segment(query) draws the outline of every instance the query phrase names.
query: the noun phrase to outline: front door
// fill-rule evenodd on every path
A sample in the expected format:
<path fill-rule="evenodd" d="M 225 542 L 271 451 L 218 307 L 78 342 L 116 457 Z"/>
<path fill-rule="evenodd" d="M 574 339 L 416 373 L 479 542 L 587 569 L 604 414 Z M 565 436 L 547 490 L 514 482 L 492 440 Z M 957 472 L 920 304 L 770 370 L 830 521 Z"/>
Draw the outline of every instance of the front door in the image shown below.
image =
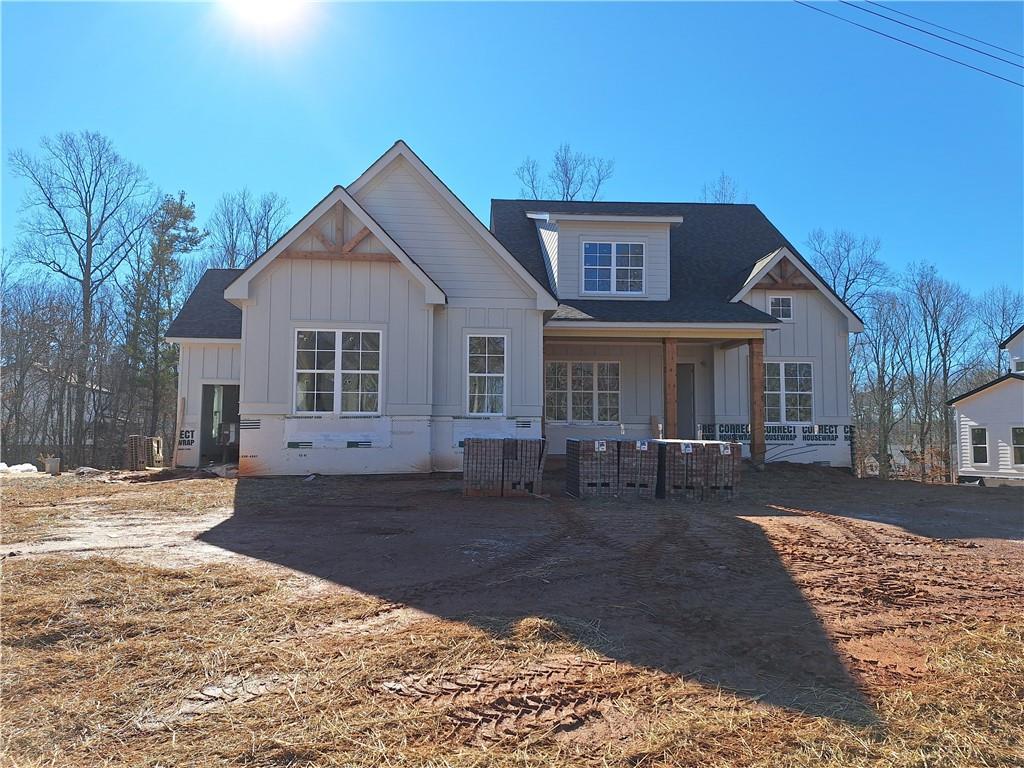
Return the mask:
<path fill-rule="evenodd" d="M 696 439 L 695 407 L 695 396 L 694 385 L 695 367 L 694 363 L 683 363 L 677 365 L 677 413 L 679 437 L 683 439 Z"/>

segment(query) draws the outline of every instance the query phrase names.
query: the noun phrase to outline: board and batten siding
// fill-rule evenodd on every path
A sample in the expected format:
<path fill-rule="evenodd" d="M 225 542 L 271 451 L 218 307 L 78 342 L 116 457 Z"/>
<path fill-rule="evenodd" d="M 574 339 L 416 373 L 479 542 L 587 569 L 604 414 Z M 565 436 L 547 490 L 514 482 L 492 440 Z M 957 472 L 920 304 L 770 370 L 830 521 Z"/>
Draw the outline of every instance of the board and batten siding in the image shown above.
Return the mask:
<path fill-rule="evenodd" d="M 766 331 L 764 357 L 766 362 L 779 361 L 811 362 L 813 366 L 813 402 L 815 422 L 848 422 L 850 397 L 848 321 L 829 300 L 816 291 L 773 292 L 758 289 L 751 292 L 744 301 L 768 313 L 768 296 L 792 296 L 793 321 L 780 323 L 777 329 Z M 747 346 L 715 351 L 715 408 L 719 422 L 746 422 L 749 412 L 749 379 Z"/>
<path fill-rule="evenodd" d="M 1024 427 L 1024 382 L 1011 378 L 956 404 L 958 445 L 958 473 L 965 477 L 987 477 L 1024 480 L 1024 465 L 1014 464 L 1012 448 L 1012 427 Z M 984 464 L 974 464 L 971 440 L 972 427 L 983 427 L 987 430 L 988 452 L 988 462 Z"/>
<path fill-rule="evenodd" d="M 295 329 L 300 328 L 383 330 L 382 387 L 382 414 L 387 415 L 428 415 L 431 401 L 430 356 L 432 308 L 425 304 L 424 288 L 401 264 L 390 262 L 279 259 L 255 278 L 251 290 L 252 301 L 243 310 L 244 372 L 240 409 L 243 413 L 286 414 L 293 411 Z"/>
<path fill-rule="evenodd" d="M 449 298 L 498 299 L 535 299 L 535 294 L 489 246 L 437 194 L 404 158 L 399 157 L 356 193 L 355 198 L 421 268 L 436 282 Z"/>
<path fill-rule="evenodd" d="M 513 306 L 439 306 L 434 309 L 433 338 L 434 344 L 433 415 L 458 417 L 467 415 L 468 374 L 467 339 L 470 334 L 507 335 L 506 362 L 506 416 L 540 417 L 542 404 L 542 335 L 543 313 L 539 310 Z"/>
<path fill-rule="evenodd" d="M 642 242 L 645 246 L 645 294 L 632 296 L 619 294 L 614 298 L 624 300 L 666 300 L 670 298 L 669 249 L 670 226 L 666 224 L 654 223 L 610 223 L 571 221 L 558 221 L 557 266 L 558 294 L 560 298 L 600 298 L 599 294 L 582 294 L 582 254 L 584 241 Z"/>

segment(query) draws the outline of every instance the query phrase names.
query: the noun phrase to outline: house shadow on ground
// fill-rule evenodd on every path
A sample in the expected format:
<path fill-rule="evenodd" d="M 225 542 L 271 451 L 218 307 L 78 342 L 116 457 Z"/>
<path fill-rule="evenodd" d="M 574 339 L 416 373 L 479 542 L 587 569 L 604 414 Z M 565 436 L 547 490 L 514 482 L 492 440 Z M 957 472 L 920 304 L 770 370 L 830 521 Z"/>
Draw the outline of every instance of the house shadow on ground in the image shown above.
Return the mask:
<path fill-rule="evenodd" d="M 198 537 L 211 545 L 280 565 L 451 620 L 467 622 L 501 636 L 526 617 L 541 617 L 557 623 L 569 635 L 611 659 L 721 687 L 754 700 L 862 725 L 876 722 L 872 707 L 842 663 L 817 618 L 758 526 L 741 518 L 731 505 L 609 500 L 462 498 L 458 480 L 320 477 L 305 483 L 301 478 L 238 479 L 233 516 Z"/>

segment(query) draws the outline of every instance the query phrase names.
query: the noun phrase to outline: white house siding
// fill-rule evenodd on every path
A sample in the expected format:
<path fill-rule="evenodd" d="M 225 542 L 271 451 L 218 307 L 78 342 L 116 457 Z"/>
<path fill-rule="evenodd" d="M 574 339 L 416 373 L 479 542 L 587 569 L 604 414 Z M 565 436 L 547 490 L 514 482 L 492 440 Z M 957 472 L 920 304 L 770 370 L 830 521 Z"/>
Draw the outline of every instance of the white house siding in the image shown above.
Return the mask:
<path fill-rule="evenodd" d="M 250 289 L 251 300 L 243 310 L 244 359 L 240 409 L 242 421 L 259 425 L 241 430 L 240 471 L 244 474 L 277 474 L 430 471 L 431 342 L 433 311 L 426 303 L 423 286 L 399 263 L 331 260 L 301 260 L 280 258 L 255 278 Z M 295 333 L 298 328 L 378 330 L 382 332 L 381 416 L 368 418 L 323 414 L 294 414 L 294 361 Z M 313 443 L 313 448 L 288 448 L 288 443 Z M 371 447 L 347 447 L 349 442 L 370 443 Z"/>
<path fill-rule="evenodd" d="M 580 298 L 582 288 L 581 270 L 582 258 L 582 242 L 595 241 L 641 242 L 645 244 L 645 295 L 632 297 L 615 296 L 624 300 L 666 300 L 670 297 L 669 280 L 669 225 L 656 223 L 604 223 L 588 221 L 558 221 L 557 267 L 558 271 L 557 279 L 559 298 Z M 593 298 L 595 294 L 587 294 L 586 298 Z"/>
<path fill-rule="evenodd" d="M 1024 482 L 1024 465 L 1013 464 L 1011 428 L 1024 426 L 1024 381 L 1011 378 L 956 404 L 956 418 L 958 441 L 959 475 L 963 477 L 998 478 Z M 984 427 L 987 431 L 989 463 L 974 465 L 970 431 L 972 427 Z"/>
<path fill-rule="evenodd" d="M 462 465 L 462 449 L 459 444 L 467 437 L 505 436 L 540 437 L 542 406 L 542 367 L 541 356 L 543 312 L 531 307 L 533 300 L 508 300 L 485 302 L 460 302 L 453 299 L 451 305 L 434 309 L 433 336 L 433 460 L 435 470 L 459 470 Z M 470 417 L 467 412 L 468 371 L 467 366 L 467 337 L 473 334 L 500 334 L 506 336 L 506 414 L 502 417 Z"/>
<path fill-rule="evenodd" d="M 441 288 L 449 298 L 494 299 L 535 299 L 535 293 L 513 273 L 511 268 L 475 233 L 404 159 L 399 157 L 356 193 L 355 197 L 366 210 L 409 255 Z"/>
<path fill-rule="evenodd" d="M 618 362 L 620 366 L 620 424 L 584 424 L 545 422 L 544 430 L 549 452 L 556 455 L 565 454 L 565 440 L 570 437 L 609 438 L 626 437 L 632 439 L 656 438 L 659 424 L 664 424 L 663 347 L 661 341 L 609 341 L 585 342 L 548 339 L 544 346 L 544 361 L 589 362 Z M 714 422 L 714 392 L 712 362 L 713 352 L 712 346 L 680 343 L 678 354 L 678 363 L 694 363 L 695 379 L 695 416 L 698 424 Z"/>
<path fill-rule="evenodd" d="M 765 333 L 764 361 L 810 362 L 813 367 L 813 426 L 766 426 L 766 457 L 768 461 L 827 462 L 834 466 L 850 466 L 850 389 L 848 359 L 848 326 L 846 318 L 830 301 L 816 291 L 773 291 L 754 290 L 745 298 L 746 302 L 767 313 L 768 296 L 791 296 L 793 306 L 793 320 Z M 749 382 L 748 351 L 746 345 L 726 350 L 716 349 L 714 365 L 716 423 L 721 437 L 739 436 L 749 422 Z"/>
<path fill-rule="evenodd" d="M 202 388 L 204 384 L 238 384 L 240 379 L 241 343 L 205 343 L 198 341 L 179 343 L 178 382 L 178 405 L 179 421 L 174 450 L 174 461 L 177 466 L 188 467 L 198 466 L 200 447 L 200 425 L 202 405 Z"/>
<path fill-rule="evenodd" d="M 558 282 L 558 229 L 557 225 L 538 220 L 536 224 L 545 260 L 545 264 L 551 284 L 557 296 L 559 291 Z"/>

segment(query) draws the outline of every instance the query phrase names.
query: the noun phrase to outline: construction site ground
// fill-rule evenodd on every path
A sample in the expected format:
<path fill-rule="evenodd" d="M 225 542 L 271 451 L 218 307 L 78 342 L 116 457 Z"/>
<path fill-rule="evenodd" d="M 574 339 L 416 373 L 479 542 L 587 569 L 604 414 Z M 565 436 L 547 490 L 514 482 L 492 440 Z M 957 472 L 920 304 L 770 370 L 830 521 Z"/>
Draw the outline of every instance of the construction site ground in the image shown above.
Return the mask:
<path fill-rule="evenodd" d="M 340 477 L 229 479 L 182 471 L 3 478 L 2 762 L 14 766 L 479 766 L 512 765 L 709 766 L 1024 766 L 1024 490 L 859 480 L 841 470 L 778 464 L 761 473 L 746 471 L 733 501 L 575 500 L 561 493 L 562 471 L 549 471 L 543 498 L 463 498 L 458 477 Z"/>

